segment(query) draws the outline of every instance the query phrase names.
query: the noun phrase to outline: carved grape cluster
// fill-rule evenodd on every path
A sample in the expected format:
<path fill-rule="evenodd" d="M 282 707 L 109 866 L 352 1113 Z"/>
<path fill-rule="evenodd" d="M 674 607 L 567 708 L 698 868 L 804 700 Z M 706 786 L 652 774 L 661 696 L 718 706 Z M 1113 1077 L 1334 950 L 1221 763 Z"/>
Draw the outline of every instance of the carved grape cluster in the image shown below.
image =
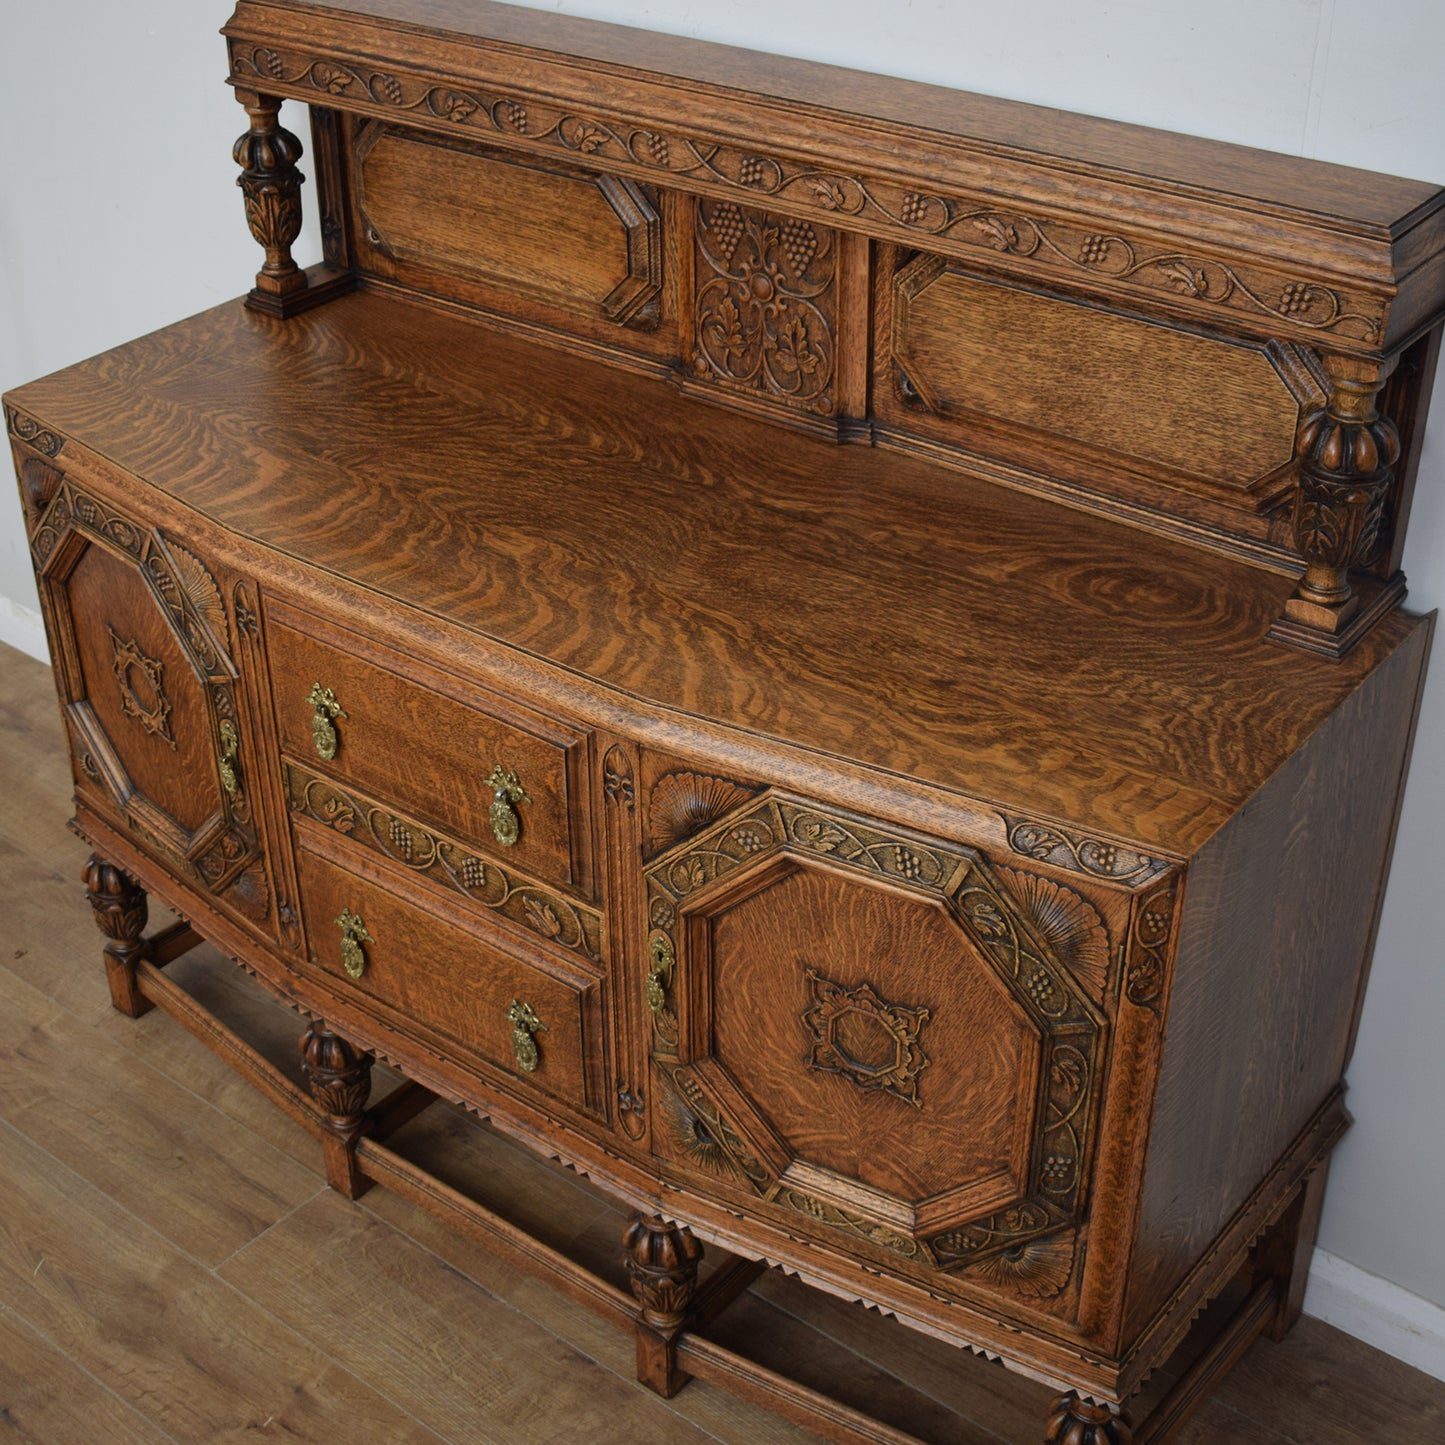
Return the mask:
<path fill-rule="evenodd" d="M 740 208 L 731 203 L 723 203 L 714 209 L 708 226 L 716 239 L 721 253 L 729 265 L 744 231 L 744 220 Z"/>
<path fill-rule="evenodd" d="M 797 275 L 801 277 L 818 251 L 818 238 L 812 225 L 796 218 L 789 218 L 785 223 L 782 234 L 784 249 Z"/>
<path fill-rule="evenodd" d="M 901 846 L 896 846 L 894 850 L 894 860 L 896 868 L 901 875 L 910 879 L 917 879 L 921 877 L 923 869 L 922 861 L 916 854 Z"/>
<path fill-rule="evenodd" d="M 1306 282 L 1292 282 L 1286 284 L 1281 291 L 1278 309 L 1284 316 L 1292 316 L 1309 310 L 1314 301 L 1314 288 Z"/>
<path fill-rule="evenodd" d="M 1027 988 L 1030 995 L 1039 1006 L 1046 1006 L 1054 996 L 1055 988 L 1052 980 L 1046 971 L 1039 969 L 1034 972 L 1027 981 Z"/>
<path fill-rule="evenodd" d="M 667 166 L 670 156 L 669 142 L 666 136 L 655 132 L 644 132 L 641 138 L 642 147 L 651 162 L 660 167 Z"/>
<path fill-rule="evenodd" d="M 466 888 L 475 890 L 485 887 L 487 880 L 487 867 L 479 858 L 468 856 L 461 866 L 461 879 Z"/>
<path fill-rule="evenodd" d="M 918 192 L 911 192 L 906 194 L 903 200 L 900 213 L 901 219 L 904 224 L 912 226 L 923 224 L 927 218 L 929 210 L 929 199 Z"/>
<path fill-rule="evenodd" d="M 745 186 L 757 186 L 763 183 L 767 174 L 767 167 L 762 158 L 755 155 L 750 155 L 743 158 L 739 170 L 739 183 Z"/>
<path fill-rule="evenodd" d="M 1073 1166 L 1073 1160 L 1066 1156 L 1050 1154 L 1044 1158 L 1041 1170 L 1042 1181 L 1047 1185 L 1057 1187 L 1067 1181 Z"/>
<path fill-rule="evenodd" d="M 1108 254 L 1111 242 L 1109 237 L 1099 234 L 1091 234 L 1084 237 L 1080 245 L 1079 259 L 1083 265 L 1095 265 L 1104 261 Z"/>
<path fill-rule="evenodd" d="M 373 92 L 377 94 L 388 103 L 394 105 L 401 105 L 404 98 L 403 92 L 400 82 L 393 76 L 378 73 L 373 79 Z"/>
<path fill-rule="evenodd" d="M 391 842 L 401 857 L 409 862 L 413 859 L 415 844 L 411 831 L 401 819 L 393 817 L 391 821 L 389 830 Z"/>
<path fill-rule="evenodd" d="M 505 125 L 519 134 L 527 134 L 528 120 L 526 108 L 518 102 L 508 100 L 502 102 L 498 108 L 497 117 L 499 124 Z"/>

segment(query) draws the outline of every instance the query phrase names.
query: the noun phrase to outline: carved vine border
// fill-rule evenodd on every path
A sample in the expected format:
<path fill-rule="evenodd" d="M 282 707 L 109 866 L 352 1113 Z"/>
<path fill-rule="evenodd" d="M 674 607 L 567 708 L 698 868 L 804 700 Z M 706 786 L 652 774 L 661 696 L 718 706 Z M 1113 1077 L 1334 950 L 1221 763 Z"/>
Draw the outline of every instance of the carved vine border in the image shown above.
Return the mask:
<path fill-rule="evenodd" d="M 1171 867 L 1170 863 L 1110 842 L 1048 824 L 1013 815 L 1000 814 L 1005 824 L 1010 848 L 1019 855 L 1094 877 L 1141 888 Z"/>
<path fill-rule="evenodd" d="M 5 406 L 5 418 L 8 431 L 19 440 L 49 458 L 56 458 L 63 448 L 64 438 L 13 407 Z"/>
<path fill-rule="evenodd" d="M 286 53 L 270 47 L 232 45 L 232 75 L 265 88 L 318 92 L 336 102 L 351 101 L 507 136 L 509 143 L 551 148 L 747 194 L 756 200 L 779 197 L 833 218 L 868 218 L 919 244 L 932 237 L 1026 261 L 1056 274 L 1173 296 L 1180 301 L 1250 313 L 1305 333 L 1329 332 L 1373 346 L 1382 338 L 1387 303 L 1381 298 L 1348 295 L 1313 280 L 1260 268 L 1246 269 L 1180 249 L 1163 249 L 1113 231 L 1100 231 L 990 206 L 977 198 L 909 188 L 874 177 L 856 176 L 638 124 L 578 114 L 478 88 L 441 85 L 426 77 L 373 70 L 358 63 Z"/>
<path fill-rule="evenodd" d="M 549 941 L 594 962 L 600 961 L 600 922 L 595 915 L 526 880 L 518 879 L 492 861 L 482 859 L 459 844 L 296 765 L 281 764 L 290 807 L 358 843 L 440 883 Z"/>

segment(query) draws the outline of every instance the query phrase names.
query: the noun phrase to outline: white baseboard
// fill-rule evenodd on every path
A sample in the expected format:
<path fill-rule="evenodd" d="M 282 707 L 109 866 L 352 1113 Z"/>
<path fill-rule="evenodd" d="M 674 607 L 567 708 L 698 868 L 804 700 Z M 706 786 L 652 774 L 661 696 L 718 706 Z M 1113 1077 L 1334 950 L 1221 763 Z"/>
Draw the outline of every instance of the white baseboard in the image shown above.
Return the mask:
<path fill-rule="evenodd" d="M 13 647 L 40 661 L 49 662 L 49 656 L 43 620 L 40 612 L 0 595 L 0 642 Z"/>
<path fill-rule="evenodd" d="M 1438 1379 L 1445 1380 L 1445 1309 L 1324 1251 L 1315 1250 L 1304 1303 L 1305 1312 Z"/>

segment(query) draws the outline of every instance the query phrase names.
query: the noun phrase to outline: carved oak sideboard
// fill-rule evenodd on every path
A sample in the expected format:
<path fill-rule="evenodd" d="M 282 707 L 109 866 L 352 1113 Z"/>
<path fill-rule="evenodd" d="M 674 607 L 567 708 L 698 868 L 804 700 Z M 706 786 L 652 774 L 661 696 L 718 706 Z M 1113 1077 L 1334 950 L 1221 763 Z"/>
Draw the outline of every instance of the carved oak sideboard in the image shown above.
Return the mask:
<path fill-rule="evenodd" d="M 1227 1327 L 1132 1437 L 1165 1440 L 1248 1341 L 1297 1317 L 1381 897 L 1432 623 L 1404 610 L 1399 562 L 1445 306 L 1445 193 L 1430 186 L 823 67 L 461 0 L 242 0 L 226 28 L 232 85 L 250 121 L 235 149 L 246 218 L 266 257 L 249 295 L 11 393 L 4 402 L 75 771 L 75 827 L 96 849 L 85 875 L 117 1009 L 170 1011 L 320 1138 L 329 1183 L 353 1197 L 378 1182 L 453 1220 L 636 1333 L 640 1379 L 667 1395 L 696 1375 L 729 1384 L 842 1440 L 903 1437 L 710 1341 L 705 1323 L 769 1264 L 1057 1387 L 1049 1442 L 1127 1442 L 1131 1397 L 1226 1290 L 1243 1299 Z M 443 1187 L 386 1141 L 435 1098 L 462 1104 L 628 1203 L 628 1294 Z M 203 937 L 304 1014 L 303 1091 L 182 991 L 165 965 Z M 282 98 L 305 100 L 325 263 L 298 268 L 302 143 L 277 122 Z M 369 1108 L 372 1058 L 391 1062 L 409 1082 Z M 704 1240 L 738 1256 L 698 1287 Z M 148 892 L 185 921 L 147 935 Z"/>

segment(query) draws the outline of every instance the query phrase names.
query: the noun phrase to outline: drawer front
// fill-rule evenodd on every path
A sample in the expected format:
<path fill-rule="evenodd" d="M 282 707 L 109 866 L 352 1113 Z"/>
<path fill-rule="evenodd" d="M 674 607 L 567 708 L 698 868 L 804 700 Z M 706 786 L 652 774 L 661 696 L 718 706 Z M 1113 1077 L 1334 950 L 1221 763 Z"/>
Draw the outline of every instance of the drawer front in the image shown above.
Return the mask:
<path fill-rule="evenodd" d="M 378 1005 L 378 1017 L 404 1031 L 411 1025 L 463 1050 L 529 1089 L 537 1089 L 575 1107 L 595 1110 L 596 1095 L 590 1083 L 590 1048 L 599 1050 L 600 986 L 594 979 L 504 951 L 472 929 L 430 911 L 414 897 L 312 850 L 302 839 L 297 858 L 303 913 L 310 960 L 352 995 Z"/>
<path fill-rule="evenodd" d="M 322 624 L 272 607 L 268 623 L 274 702 L 283 750 L 292 757 L 465 840 L 521 872 L 587 894 L 585 815 L 574 831 L 570 811 L 575 803 L 581 815 L 584 735 L 540 719 L 530 719 L 495 696 L 469 691 L 465 701 L 402 673 L 399 657 L 392 667 L 356 654 L 350 640 Z M 514 778 L 524 797 L 499 802 L 490 778 L 497 767 Z M 317 688 L 332 695 L 337 711 L 311 701 Z"/>

